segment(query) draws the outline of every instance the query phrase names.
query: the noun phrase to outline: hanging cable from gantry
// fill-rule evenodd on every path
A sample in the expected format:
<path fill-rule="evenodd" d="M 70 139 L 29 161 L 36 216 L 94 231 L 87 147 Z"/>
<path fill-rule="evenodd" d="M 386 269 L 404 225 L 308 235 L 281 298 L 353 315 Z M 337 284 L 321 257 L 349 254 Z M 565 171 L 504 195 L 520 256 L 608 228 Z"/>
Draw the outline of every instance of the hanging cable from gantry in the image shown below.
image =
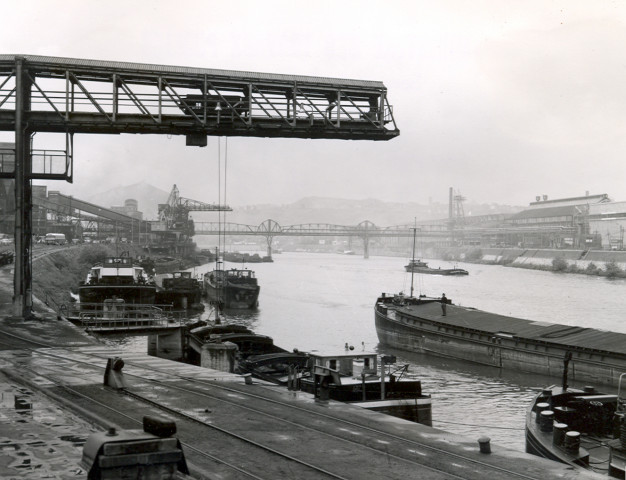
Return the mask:
<path fill-rule="evenodd" d="M 221 323 L 220 313 L 224 304 L 224 289 L 226 281 L 226 276 L 223 270 L 223 258 L 226 247 L 226 212 L 233 209 L 225 209 L 218 212 L 218 244 L 216 248 L 216 262 L 214 275 L 221 280 L 216 280 L 216 293 L 217 297 L 214 307 L 216 324 Z M 223 201 L 226 206 L 227 190 L 227 163 L 228 151 L 227 136 L 225 139 L 223 184 L 222 181 L 222 152 L 221 145 L 222 137 L 217 137 L 217 176 L 218 202 Z"/>

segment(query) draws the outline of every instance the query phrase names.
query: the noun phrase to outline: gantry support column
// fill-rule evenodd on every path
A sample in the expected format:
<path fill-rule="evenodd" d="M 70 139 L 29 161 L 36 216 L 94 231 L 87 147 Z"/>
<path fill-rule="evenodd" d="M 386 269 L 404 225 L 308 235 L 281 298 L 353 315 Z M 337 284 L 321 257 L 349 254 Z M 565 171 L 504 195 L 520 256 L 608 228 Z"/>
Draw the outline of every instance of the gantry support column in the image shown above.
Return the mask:
<path fill-rule="evenodd" d="M 24 60 L 19 57 L 16 61 L 16 97 L 15 120 L 15 202 L 16 206 L 15 219 L 15 250 L 14 287 L 13 308 L 15 317 L 29 318 L 32 313 L 32 268 L 31 264 L 32 230 L 32 189 L 31 185 L 32 165 L 30 136 L 32 132 L 28 128 L 26 112 L 30 110 L 31 96 L 31 83 L 24 68 Z"/>

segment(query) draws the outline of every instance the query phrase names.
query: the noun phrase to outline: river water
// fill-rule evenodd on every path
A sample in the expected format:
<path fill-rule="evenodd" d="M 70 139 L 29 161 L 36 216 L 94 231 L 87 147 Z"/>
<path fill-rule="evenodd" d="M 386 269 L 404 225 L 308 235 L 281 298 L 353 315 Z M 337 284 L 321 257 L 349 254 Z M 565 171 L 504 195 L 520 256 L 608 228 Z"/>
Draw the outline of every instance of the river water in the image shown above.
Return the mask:
<path fill-rule="evenodd" d="M 374 302 L 381 292 L 394 293 L 411 291 L 411 276 L 403 271 L 407 258 L 389 257 L 373 257 L 365 259 L 358 255 L 295 253 L 274 255 L 274 262 L 245 265 L 255 272 L 261 286 L 258 309 L 254 311 L 225 311 L 223 321 L 244 323 L 258 333 L 272 336 L 276 344 L 286 349 L 315 350 L 342 349 L 347 342 L 356 348 L 395 354 L 399 362 L 411 364 L 410 371 L 422 379 L 423 391 L 433 396 L 433 426 L 471 438 L 490 436 L 493 444 L 524 450 L 524 420 L 526 407 L 539 389 L 548 384 L 558 383 L 559 379 L 506 371 L 438 357 L 379 348 L 374 323 Z M 535 320 L 597 328 L 626 333 L 624 316 L 626 281 L 574 274 L 564 274 L 499 266 L 458 263 L 471 273 L 467 276 L 414 275 L 415 294 L 439 296 L 443 293 L 455 303 L 505 315 Z M 145 342 L 134 339 L 109 339 L 108 342 L 131 349 L 145 349 Z M 430 267 L 451 267 L 446 261 L 430 260 Z M 212 269 L 213 264 L 195 268 L 196 275 Z M 226 262 L 225 269 L 237 266 Z M 211 313 L 206 309 L 204 319 Z"/>

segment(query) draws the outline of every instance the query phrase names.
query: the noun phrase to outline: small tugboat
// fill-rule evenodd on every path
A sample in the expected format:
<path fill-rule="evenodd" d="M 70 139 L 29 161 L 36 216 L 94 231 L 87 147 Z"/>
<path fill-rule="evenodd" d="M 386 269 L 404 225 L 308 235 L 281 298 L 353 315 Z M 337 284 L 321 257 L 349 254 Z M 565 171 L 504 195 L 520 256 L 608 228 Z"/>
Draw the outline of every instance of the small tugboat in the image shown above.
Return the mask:
<path fill-rule="evenodd" d="M 337 400 L 426 425 L 432 425 L 430 395 L 422 394 L 421 381 L 408 377 L 408 365 L 402 365 L 387 373 L 385 367 L 393 366 L 397 360 L 392 356 L 382 356 L 379 370 L 378 365 L 378 354 L 369 352 L 355 352 L 347 348 L 345 352 L 331 353 L 309 352 L 310 376 L 303 376 L 299 382 L 301 390 L 314 394 L 317 398 Z"/>
<path fill-rule="evenodd" d="M 156 296 L 156 302 L 159 304 L 172 304 L 174 309 L 190 309 L 199 310 L 204 308 L 201 302 L 202 284 L 196 279 L 192 277 L 192 272 L 188 271 L 179 271 L 173 273 L 171 277 L 163 278 L 161 288 L 157 289 Z"/>
<path fill-rule="evenodd" d="M 156 289 L 154 282 L 146 273 L 144 268 L 124 253 L 121 257 L 108 257 L 91 268 L 85 281 L 80 283 L 78 289 L 80 304 L 102 304 L 106 301 L 114 299 L 121 303 L 150 305 L 155 303 Z"/>
<path fill-rule="evenodd" d="M 420 380 L 408 378 L 408 365 L 399 366 L 387 373 L 385 367 L 395 364 L 395 356 L 381 356 L 381 365 L 379 370 L 377 353 L 367 352 L 355 352 L 346 347 L 345 352 L 311 352 L 287 351 L 251 356 L 239 362 L 239 373 L 250 373 L 254 377 L 280 385 L 285 385 L 292 389 L 307 392 L 322 400 L 334 400 L 348 403 L 379 412 L 431 426 L 431 396 L 422 394 Z"/>
<path fill-rule="evenodd" d="M 469 271 L 456 267 L 447 269 L 435 268 L 429 267 L 427 262 L 415 258 L 416 228 L 413 228 L 413 248 L 412 257 L 407 265 L 404 266 L 406 272 L 427 274 L 444 275 L 455 275 L 459 276 L 464 275 L 468 275 Z"/>
<path fill-rule="evenodd" d="M 405 271 L 413 273 L 429 274 L 440 275 L 456 275 L 460 276 L 470 274 L 467 270 L 457 267 L 445 269 L 440 268 L 433 268 L 429 267 L 427 263 L 423 261 L 419 260 L 412 259 L 405 267 Z"/>
<path fill-rule="evenodd" d="M 258 299 L 260 287 L 255 276 L 255 272 L 247 269 L 239 269 L 233 268 L 229 270 L 222 270 L 218 268 L 204 275 L 203 285 L 205 294 L 209 302 L 220 307 L 236 309 L 250 309 L 258 307 Z"/>
<path fill-rule="evenodd" d="M 581 390 L 567 387 L 567 363 L 570 359 L 566 359 L 563 385 L 547 387 L 537 396 L 528 410 L 526 418 L 526 452 L 605 475 L 606 477 L 624 479 L 626 474 L 626 398 L 622 384 L 625 374 L 621 374 L 617 395 L 603 393 L 590 386 L 585 387 Z"/>

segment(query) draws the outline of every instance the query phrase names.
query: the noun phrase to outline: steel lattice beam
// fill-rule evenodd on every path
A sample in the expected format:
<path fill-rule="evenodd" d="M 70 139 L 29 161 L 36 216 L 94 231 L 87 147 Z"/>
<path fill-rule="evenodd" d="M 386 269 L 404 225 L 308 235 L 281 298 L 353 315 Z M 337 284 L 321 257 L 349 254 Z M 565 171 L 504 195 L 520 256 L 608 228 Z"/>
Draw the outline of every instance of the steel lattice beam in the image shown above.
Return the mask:
<path fill-rule="evenodd" d="M 0 130 L 15 130 L 16 62 L 21 57 L 24 70 L 31 84 L 32 109 L 26 113 L 34 132 L 105 133 L 115 134 L 126 133 L 275 137 L 389 140 L 399 134 L 387 96 L 387 90 L 382 82 L 243 72 L 37 56 L 0 55 Z"/>

